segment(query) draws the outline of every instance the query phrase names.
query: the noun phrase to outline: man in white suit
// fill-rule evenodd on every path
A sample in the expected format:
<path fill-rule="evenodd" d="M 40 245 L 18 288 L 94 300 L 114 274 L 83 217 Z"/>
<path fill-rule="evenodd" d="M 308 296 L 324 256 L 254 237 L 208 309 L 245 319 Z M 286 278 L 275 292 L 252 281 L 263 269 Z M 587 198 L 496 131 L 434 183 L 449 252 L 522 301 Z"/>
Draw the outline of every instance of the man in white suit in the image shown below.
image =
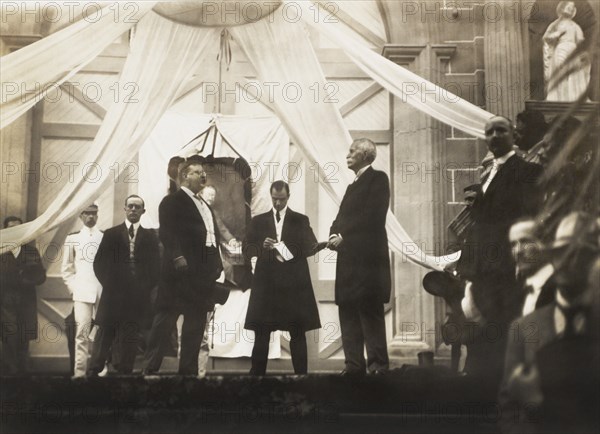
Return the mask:
<path fill-rule="evenodd" d="M 76 324 L 75 343 L 75 356 L 74 377 L 81 377 L 86 375 L 89 352 L 89 335 L 92 326 L 92 322 L 102 291 L 102 287 L 95 275 L 93 265 L 97 250 L 104 234 L 96 226 L 98 215 L 98 208 L 97 204 L 92 204 L 81 212 L 80 217 L 84 225 L 80 231 L 68 235 L 65 241 L 61 273 L 64 281 L 73 298 L 74 318 Z"/>

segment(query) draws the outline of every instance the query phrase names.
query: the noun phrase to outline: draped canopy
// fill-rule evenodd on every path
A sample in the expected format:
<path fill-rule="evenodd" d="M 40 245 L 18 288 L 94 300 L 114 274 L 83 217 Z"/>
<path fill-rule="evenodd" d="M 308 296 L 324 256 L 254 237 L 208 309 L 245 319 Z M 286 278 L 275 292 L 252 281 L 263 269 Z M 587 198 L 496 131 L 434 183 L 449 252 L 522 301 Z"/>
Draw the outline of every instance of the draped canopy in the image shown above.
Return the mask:
<path fill-rule="evenodd" d="M 95 57 L 119 35 L 135 26 L 129 54 L 120 77 L 120 83 L 137 83 L 136 105 L 119 99 L 109 109 L 84 161 L 93 162 L 101 169 L 92 181 L 82 173 L 63 188 L 48 208 L 33 221 L 0 231 L 2 251 L 34 239 L 78 214 L 82 206 L 95 198 L 108 181 L 111 166 L 123 167 L 137 153 L 165 112 L 182 93 L 191 75 L 206 56 L 207 48 L 219 43 L 220 28 L 227 26 L 235 42 L 240 46 L 257 73 L 257 90 L 266 83 L 292 84 L 299 95 L 311 95 L 310 87 L 317 83 L 323 90 L 325 78 L 305 26 L 314 28 L 340 47 L 365 73 L 390 92 L 412 106 L 445 123 L 476 137 L 482 137 L 484 123 L 492 114 L 456 96 L 449 100 L 448 92 L 378 54 L 354 31 L 339 23 L 327 21 L 327 14 L 314 14 L 311 1 L 271 1 L 269 9 L 250 14 L 250 2 L 182 2 L 171 4 L 138 3 L 134 14 L 124 9 L 122 16 L 129 19 L 115 20 L 113 12 L 94 22 L 81 20 L 35 43 L 2 57 L 0 67 L 3 82 L 19 84 L 14 88 L 2 86 L 0 121 L 3 129 L 39 101 L 50 88 L 66 81 Z M 338 204 L 351 178 L 347 170 L 338 171 L 339 183 L 329 183 L 324 171 L 326 163 L 345 169 L 345 157 L 351 138 L 340 113 L 333 104 L 310 98 L 291 99 L 281 92 L 271 93 L 263 87 L 260 98 L 272 97 L 266 103 L 272 108 L 292 140 L 301 150 L 309 162 L 321 172 L 318 180 L 333 202 Z M 432 257 L 422 252 L 390 210 L 387 225 L 391 250 L 405 255 L 412 262 L 431 268 L 440 269 L 452 258 Z M 235 4 L 248 10 L 230 23 L 232 14 L 222 13 Z M 417 83 L 416 89 L 427 90 L 405 94 L 403 83 Z M 196 18 L 199 23 L 181 22 L 181 16 Z M 298 19 L 292 20 L 289 13 L 292 6 Z M 196 12 L 180 13 L 193 6 Z M 216 5 L 218 11 L 206 10 Z M 128 3 L 118 5 L 125 8 Z"/>

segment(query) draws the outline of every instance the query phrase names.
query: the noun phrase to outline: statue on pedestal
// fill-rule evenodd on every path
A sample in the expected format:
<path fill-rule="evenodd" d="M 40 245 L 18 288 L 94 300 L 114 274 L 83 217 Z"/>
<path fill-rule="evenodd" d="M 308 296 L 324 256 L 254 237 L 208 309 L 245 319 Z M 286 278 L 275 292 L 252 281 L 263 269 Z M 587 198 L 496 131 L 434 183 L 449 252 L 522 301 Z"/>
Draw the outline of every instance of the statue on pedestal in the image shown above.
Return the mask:
<path fill-rule="evenodd" d="M 557 6 L 556 11 L 558 18 L 550 24 L 543 35 L 544 75 L 546 85 L 548 90 L 546 100 L 551 101 L 575 101 L 586 91 L 590 76 L 590 65 L 586 56 L 579 56 L 569 61 L 570 65 L 566 69 L 574 69 L 557 83 L 553 83 L 558 79 L 557 71 L 563 70 L 565 62 L 580 43 L 584 42 L 584 37 L 581 27 L 572 20 L 576 14 L 577 10 L 573 1 L 561 1 Z"/>

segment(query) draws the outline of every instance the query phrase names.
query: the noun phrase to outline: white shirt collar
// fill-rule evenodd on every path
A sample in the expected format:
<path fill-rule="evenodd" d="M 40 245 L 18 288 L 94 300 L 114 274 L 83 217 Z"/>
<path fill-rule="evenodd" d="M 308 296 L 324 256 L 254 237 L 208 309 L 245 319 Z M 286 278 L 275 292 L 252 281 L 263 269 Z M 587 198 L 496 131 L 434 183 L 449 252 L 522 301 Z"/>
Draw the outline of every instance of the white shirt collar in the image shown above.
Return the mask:
<path fill-rule="evenodd" d="M 556 292 L 556 303 L 564 308 L 568 307 L 572 304 L 570 302 L 563 297 L 559 289 Z"/>
<path fill-rule="evenodd" d="M 359 179 L 359 178 L 367 169 L 371 167 L 371 164 L 368 165 L 362 168 L 357 172 L 356 173 L 355 181 Z"/>
<path fill-rule="evenodd" d="M 281 220 L 283 220 L 288 209 L 287 204 L 283 209 L 279 211 L 280 216 Z M 272 208 L 273 217 L 274 216 L 276 216 L 277 210 L 274 208 Z"/>
<path fill-rule="evenodd" d="M 194 193 L 188 188 L 184 186 L 181 186 L 181 190 L 182 190 L 189 196 L 193 199 L 199 200 L 198 199 Z"/>
<path fill-rule="evenodd" d="M 10 250 L 10 251 L 15 258 L 17 258 L 21 252 L 22 246 L 20 245 L 16 247 L 15 248 Z"/>
<path fill-rule="evenodd" d="M 552 264 L 547 264 L 541 268 L 535 273 L 531 276 L 526 279 L 526 285 L 532 286 L 535 290 L 539 290 L 546 282 L 550 278 L 554 272 L 554 268 L 553 268 Z"/>
<path fill-rule="evenodd" d="M 134 228 L 135 233 L 137 233 L 139 226 L 140 228 L 141 223 L 139 220 L 137 223 L 133 223 L 126 219 L 125 222 L 125 224 L 128 230 L 132 223 Z"/>
<path fill-rule="evenodd" d="M 97 226 L 98 225 L 95 225 L 91 228 L 88 227 L 84 225 L 81 230 L 83 232 L 90 233 L 88 234 L 93 234 L 100 231 Z"/>
<path fill-rule="evenodd" d="M 495 158 L 494 157 L 494 161 L 497 165 L 501 165 L 503 164 L 511 157 L 517 153 L 513 150 L 511 150 L 511 151 L 501 157 Z"/>

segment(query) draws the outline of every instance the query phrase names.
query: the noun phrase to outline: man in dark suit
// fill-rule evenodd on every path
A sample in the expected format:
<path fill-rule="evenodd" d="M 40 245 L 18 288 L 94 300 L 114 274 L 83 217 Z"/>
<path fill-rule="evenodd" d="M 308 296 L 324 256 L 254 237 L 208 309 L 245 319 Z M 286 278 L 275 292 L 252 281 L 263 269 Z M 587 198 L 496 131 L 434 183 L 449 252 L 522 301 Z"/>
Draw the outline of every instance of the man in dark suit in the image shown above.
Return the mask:
<path fill-rule="evenodd" d="M 0 312 L 2 336 L 2 344 L 0 348 L 0 354 L 1 366 L 0 375 L 17 375 L 26 373 L 29 341 L 37 339 L 38 334 L 36 285 L 42 284 L 47 277 L 39 254 L 34 245 L 26 245 L 17 246 L 0 256 Z M 4 221 L 4 229 L 22 224 L 22 220 L 15 216 L 9 216 Z"/>
<path fill-rule="evenodd" d="M 181 313 L 184 317 L 182 329 L 179 368 L 178 373 L 184 375 L 198 375 L 198 356 L 206 321 L 206 313 L 214 307 L 213 294 L 216 280 L 222 271 L 222 264 L 218 248 L 219 244 L 219 232 L 215 226 L 215 218 L 208 204 L 197 195 L 206 182 L 206 175 L 200 162 L 192 160 L 188 160 L 179 166 L 180 189 L 164 198 L 159 206 L 159 236 L 164 248 L 161 281 L 159 285 L 157 301 L 157 311 L 154 318 L 145 355 L 145 374 L 155 374 L 160 367 L 164 352 L 164 346 L 168 341 L 172 328 Z"/>
<path fill-rule="evenodd" d="M 591 432 L 597 424 L 597 408 L 600 395 L 598 387 L 599 376 L 597 343 L 598 325 L 593 309 L 599 281 L 589 281 L 589 274 L 598 258 L 598 247 L 597 238 L 599 228 L 594 216 L 581 212 L 572 212 L 561 220 L 549 254 L 555 273 L 553 278 L 558 288 L 554 301 L 517 320 L 510 326 L 502 386 L 499 397 L 502 408 L 504 431 L 509 432 Z"/>
<path fill-rule="evenodd" d="M 289 185 L 282 181 L 276 181 L 271 185 L 270 192 L 273 204 L 272 209 L 253 218 L 249 226 L 244 246 L 244 252 L 247 258 L 257 257 L 257 259 L 245 324 L 245 328 L 255 331 L 255 341 L 252 353 L 252 362 L 251 375 L 264 375 L 266 370 L 270 336 L 271 332 L 277 330 L 289 331 L 291 337 L 290 346 L 293 366 L 295 374 L 307 374 L 307 356 L 306 331 L 321 328 L 319 316 L 306 258 L 316 253 L 318 244 L 307 217 L 290 209 L 287 205 L 290 196 Z M 279 249 L 288 249 L 289 255 L 282 254 Z"/>
<path fill-rule="evenodd" d="M 539 229 L 535 220 L 529 217 L 525 217 L 516 221 L 509 230 L 509 240 L 516 265 L 516 273 L 523 299 L 522 308 L 520 314 L 524 316 L 539 308 L 554 301 L 555 297 L 555 285 L 551 277 L 554 271 L 539 235 Z"/>
<path fill-rule="evenodd" d="M 520 217 L 535 214 L 539 203 L 539 196 L 536 182 L 541 172 L 541 166 L 526 162 L 513 151 L 514 137 L 514 128 L 510 120 L 501 116 L 493 116 L 485 125 L 486 144 L 494 157 L 492 169 L 485 178 L 472 207 L 474 223 L 469 231 L 457 269 L 463 279 L 467 281 L 462 307 L 467 319 L 478 325 L 468 349 L 465 371 L 470 374 L 485 377 L 497 384 L 501 378 L 507 325 L 520 314 L 522 299 L 515 277 L 515 268 L 508 236 L 510 225 Z"/>
<path fill-rule="evenodd" d="M 357 375 L 364 375 L 366 367 L 373 374 L 384 374 L 389 368 L 383 304 L 389 301 L 391 289 L 391 278 L 387 236 L 385 226 L 390 197 L 389 179 L 384 172 L 374 170 L 371 166 L 376 157 L 376 145 L 368 139 L 358 139 L 353 142 L 346 157 L 348 168 L 356 173 L 356 180 L 349 185 L 340 205 L 339 212 L 330 229 L 329 248 L 338 251 L 336 269 L 335 300 L 338 305 L 343 346 L 345 355 L 345 369 L 342 374 Z M 363 352 L 365 343 L 367 350 L 367 362 L 365 363 Z"/>
<path fill-rule="evenodd" d="M 144 200 L 136 195 L 130 195 L 125 201 L 124 209 L 126 216 L 125 222 L 105 231 L 94 261 L 94 273 L 104 289 L 93 324 L 99 327 L 92 348 L 91 362 L 87 372 L 88 376 L 96 376 L 103 370 L 111 345 L 119 357 L 112 361 L 119 374 L 132 374 L 141 331 L 150 312 L 150 292 L 158 281 L 160 264 L 158 240 L 153 231 L 143 228 L 140 224 L 140 218 L 145 212 Z"/>

